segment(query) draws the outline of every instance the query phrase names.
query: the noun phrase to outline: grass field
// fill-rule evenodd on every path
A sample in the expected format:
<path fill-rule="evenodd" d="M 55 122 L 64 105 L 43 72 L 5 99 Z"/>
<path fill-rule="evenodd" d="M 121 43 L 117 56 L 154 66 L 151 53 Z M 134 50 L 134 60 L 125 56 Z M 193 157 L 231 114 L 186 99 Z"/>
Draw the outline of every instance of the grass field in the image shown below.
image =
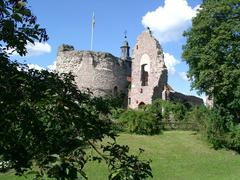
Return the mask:
<path fill-rule="evenodd" d="M 217 151 L 209 147 L 210 146 L 199 138 L 200 137 L 192 132 L 186 131 L 169 131 L 157 136 L 146 136 L 123 134 L 122 133 L 118 139 L 118 143 L 123 144 L 127 144 L 131 147 L 132 153 L 136 153 L 139 147 L 145 149 L 143 156 L 144 159 L 151 159 L 152 163 L 151 165 L 153 170 L 154 180 L 230 180 L 236 180 L 240 179 L 240 155 L 236 155 L 234 152 L 222 150 Z M 90 180 L 107 180 L 107 169 L 105 164 L 92 163 L 85 167 Z M 17 178 L 10 174 L 6 175 L 0 175 L 0 179 L 7 180 L 15 180 L 26 179 L 24 178 Z"/>

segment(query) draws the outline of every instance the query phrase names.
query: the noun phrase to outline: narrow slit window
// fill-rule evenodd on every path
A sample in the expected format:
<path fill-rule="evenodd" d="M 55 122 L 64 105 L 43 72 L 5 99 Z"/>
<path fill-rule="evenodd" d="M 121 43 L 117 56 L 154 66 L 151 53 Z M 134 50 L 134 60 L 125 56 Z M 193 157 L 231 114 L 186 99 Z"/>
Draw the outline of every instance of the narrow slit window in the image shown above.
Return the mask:
<path fill-rule="evenodd" d="M 116 85 L 113 90 L 113 95 L 116 96 L 118 95 L 118 87 Z"/>
<path fill-rule="evenodd" d="M 131 102 L 131 98 L 128 98 L 128 103 L 130 106 Z"/>
<path fill-rule="evenodd" d="M 148 76 L 148 71 L 146 70 L 147 64 L 143 64 L 142 66 L 141 64 L 141 85 L 144 86 L 148 86 L 148 78 L 149 74 Z"/>

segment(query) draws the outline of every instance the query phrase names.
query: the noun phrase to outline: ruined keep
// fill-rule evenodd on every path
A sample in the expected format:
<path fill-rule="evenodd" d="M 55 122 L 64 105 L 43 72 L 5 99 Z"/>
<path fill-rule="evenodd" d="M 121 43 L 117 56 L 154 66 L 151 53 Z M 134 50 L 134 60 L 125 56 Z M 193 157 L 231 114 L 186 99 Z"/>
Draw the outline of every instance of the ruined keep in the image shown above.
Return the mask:
<path fill-rule="evenodd" d="M 94 96 L 116 95 L 121 92 L 125 94 L 128 102 L 128 107 L 132 108 L 136 108 L 144 104 L 151 104 L 153 100 L 158 99 L 177 101 L 192 104 L 192 105 L 203 104 L 203 100 L 193 96 L 188 96 L 174 91 L 168 84 L 168 73 L 167 68 L 165 65 L 163 51 L 159 43 L 152 35 L 152 34 L 149 28 L 138 36 L 137 42 L 133 50 L 132 58 L 130 55 L 130 48 L 126 38 L 121 47 L 121 57 L 116 57 L 109 53 L 104 52 L 84 51 L 76 51 L 73 46 L 67 45 L 61 45 L 58 50 L 57 57 L 56 70 L 60 73 L 72 72 L 75 77 L 76 84 L 80 90 L 92 92 Z"/>
<path fill-rule="evenodd" d="M 82 51 L 75 51 L 73 46 L 65 45 L 61 45 L 58 50 L 56 68 L 57 71 L 61 73 L 71 72 L 75 77 L 76 83 L 80 90 L 87 91 L 91 91 L 95 96 L 114 95 L 118 94 L 120 92 L 127 93 L 128 82 L 126 78 L 129 73 L 128 62 L 127 62 L 120 58 L 115 57 L 109 53 L 104 52 Z"/>

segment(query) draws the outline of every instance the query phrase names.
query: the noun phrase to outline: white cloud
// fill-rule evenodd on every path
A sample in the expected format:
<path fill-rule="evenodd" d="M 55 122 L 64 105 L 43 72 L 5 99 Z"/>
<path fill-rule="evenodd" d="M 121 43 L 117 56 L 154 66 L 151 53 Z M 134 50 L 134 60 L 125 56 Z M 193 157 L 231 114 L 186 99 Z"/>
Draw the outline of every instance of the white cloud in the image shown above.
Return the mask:
<path fill-rule="evenodd" d="M 30 56 L 42 55 L 43 54 L 50 53 L 51 51 L 51 46 L 47 43 L 43 43 L 35 42 L 34 44 L 30 43 L 28 43 L 26 47 L 27 49 L 27 53 L 28 51 L 27 55 Z"/>
<path fill-rule="evenodd" d="M 145 27 L 149 27 L 153 32 L 157 39 L 162 43 L 171 41 L 175 41 L 179 40 L 182 36 L 183 31 L 187 29 L 191 24 L 191 20 L 195 15 L 196 17 L 197 10 L 200 6 L 199 5 L 194 8 L 188 5 L 187 0 L 165 0 L 164 6 L 162 6 L 158 7 L 155 11 L 148 12 L 142 19 L 142 23 Z"/>
<path fill-rule="evenodd" d="M 39 66 L 40 65 L 34 64 L 28 64 L 29 69 L 44 70 L 54 71 L 56 68 L 56 61 L 54 61 L 53 64 L 47 65 L 47 68 Z"/>
<path fill-rule="evenodd" d="M 45 43 L 36 42 L 33 44 L 29 42 L 28 42 L 27 46 L 26 44 L 27 52 L 26 56 L 36 56 L 44 54 L 49 53 L 51 52 L 51 48 L 50 44 L 46 43 Z M 18 53 L 13 49 L 8 49 L 7 52 L 8 53 L 14 56 L 18 56 Z"/>
<path fill-rule="evenodd" d="M 47 68 L 51 71 L 57 70 L 56 69 L 56 61 L 54 61 L 53 64 L 47 66 Z"/>
<path fill-rule="evenodd" d="M 164 52 L 164 61 L 167 67 L 167 68 L 170 73 L 170 74 L 174 75 L 176 71 L 175 66 L 181 62 L 178 60 L 172 55 L 168 53 Z"/>
<path fill-rule="evenodd" d="M 56 68 L 56 61 L 54 61 L 53 64 L 47 66 L 47 68 L 39 66 L 40 65 L 34 64 L 27 64 L 29 68 L 30 69 L 43 70 L 54 71 Z"/>
<path fill-rule="evenodd" d="M 28 64 L 29 69 L 43 70 L 46 69 L 36 64 Z"/>
<path fill-rule="evenodd" d="M 186 72 L 181 72 L 179 73 L 178 73 L 181 78 L 186 81 L 189 81 L 189 77 L 188 79 L 187 74 Z"/>

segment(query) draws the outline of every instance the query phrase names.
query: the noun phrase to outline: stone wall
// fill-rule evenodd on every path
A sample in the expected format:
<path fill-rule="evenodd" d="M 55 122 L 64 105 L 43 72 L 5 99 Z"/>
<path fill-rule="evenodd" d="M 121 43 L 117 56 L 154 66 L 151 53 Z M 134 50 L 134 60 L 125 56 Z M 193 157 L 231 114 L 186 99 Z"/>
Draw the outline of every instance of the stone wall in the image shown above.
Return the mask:
<path fill-rule="evenodd" d="M 102 52 L 84 51 L 75 51 L 73 46 L 67 45 L 60 45 L 57 56 L 56 70 L 60 73 L 65 73 L 72 72 L 76 76 L 75 79 L 76 83 L 80 90 L 85 90 L 89 89 L 96 96 L 101 96 L 113 94 L 117 92 L 127 92 L 127 88 L 128 84 L 126 76 L 127 72 L 126 71 L 126 67 L 127 63 L 116 57 L 115 57 L 109 53 Z"/>
<path fill-rule="evenodd" d="M 116 57 L 109 53 L 104 52 L 84 51 L 75 51 L 73 46 L 67 45 L 61 45 L 58 51 L 56 69 L 59 73 L 65 73 L 72 72 L 75 77 L 76 83 L 80 90 L 86 91 L 90 90 L 94 96 L 114 95 L 120 92 L 122 92 L 128 95 L 128 106 L 131 108 L 137 108 L 142 104 L 151 104 L 153 100 L 158 99 L 178 101 L 195 105 L 203 104 L 203 100 L 194 96 L 188 96 L 174 91 L 168 84 L 168 72 L 164 62 L 164 58 L 163 51 L 158 41 L 152 36 L 151 31 L 148 29 L 138 36 L 137 42 L 133 50 L 132 58 L 129 57 L 121 58 Z M 121 48 L 127 48 L 127 52 L 130 48 L 126 42 Z M 131 88 L 128 87 L 131 81 Z"/>
<path fill-rule="evenodd" d="M 152 36 L 151 31 L 148 29 L 139 36 L 136 44 L 133 51 L 132 64 L 131 90 L 129 93 L 129 108 L 136 108 L 142 104 L 151 104 L 153 100 L 158 98 L 162 98 L 162 93 L 164 86 L 167 82 L 167 69 L 165 65 L 164 60 L 163 52 L 157 40 Z M 145 65 L 146 70 L 148 73 L 148 81 L 147 85 L 143 85 L 141 80 L 142 72 L 143 65 Z"/>
<path fill-rule="evenodd" d="M 202 105 L 204 103 L 202 99 L 195 96 L 187 95 L 177 92 L 173 91 L 168 91 L 164 90 L 163 93 L 163 100 L 175 101 L 185 103 L 187 103 L 191 105 Z"/>

